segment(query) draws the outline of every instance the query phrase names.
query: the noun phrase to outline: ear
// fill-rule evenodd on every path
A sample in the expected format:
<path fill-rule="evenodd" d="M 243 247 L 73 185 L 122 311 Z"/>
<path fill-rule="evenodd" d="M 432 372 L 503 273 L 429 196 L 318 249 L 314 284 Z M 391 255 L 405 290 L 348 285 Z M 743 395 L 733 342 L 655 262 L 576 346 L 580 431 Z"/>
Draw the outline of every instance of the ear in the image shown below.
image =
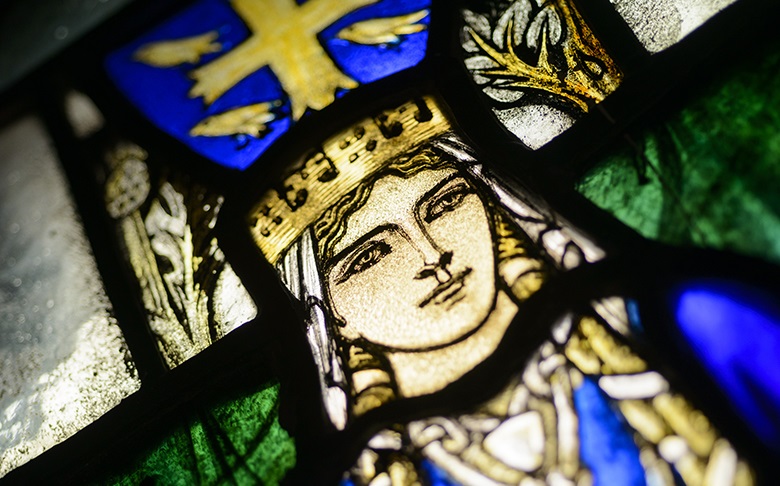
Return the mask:
<path fill-rule="evenodd" d="M 334 316 L 333 322 L 337 332 L 341 335 L 344 339 L 352 341 L 357 340 L 360 336 L 356 329 L 352 326 L 348 324 L 340 318 Z"/>
<path fill-rule="evenodd" d="M 341 336 L 344 340 L 357 340 L 360 336 L 356 329 L 345 321 L 337 312 L 333 307 L 332 302 L 332 298 L 329 287 L 326 286 L 325 291 L 331 304 L 327 306 L 328 320 L 331 324 L 331 328 Z"/>

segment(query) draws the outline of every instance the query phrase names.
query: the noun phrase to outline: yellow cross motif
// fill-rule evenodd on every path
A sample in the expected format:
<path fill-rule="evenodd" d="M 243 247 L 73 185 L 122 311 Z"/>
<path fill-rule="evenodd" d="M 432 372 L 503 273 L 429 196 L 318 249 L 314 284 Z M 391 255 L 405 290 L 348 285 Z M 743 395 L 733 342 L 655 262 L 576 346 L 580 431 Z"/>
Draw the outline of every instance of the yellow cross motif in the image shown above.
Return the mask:
<path fill-rule="evenodd" d="M 197 82 L 189 93 L 191 97 L 203 96 L 205 102 L 210 103 L 247 76 L 265 65 L 270 66 L 287 93 L 291 101 L 293 119 L 299 119 L 308 107 L 319 110 L 333 102 L 337 88 L 351 89 L 357 87 L 357 82 L 341 72 L 326 53 L 316 37 L 319 32 L 351 11 L 376 2 L 378 0 L 311 0 L 299 6 L 292 0 L 280 0 L 261 2 L 254 0 L 232 0 L 233 7 L 246 23 L 252 32 L 251 36 L 235 49 L 212 62 L 193 71 L 190 76 Z"/>
<path fill-rule="evenodd" d="M 339 69 L 323 48 L 316 35 L 351 11 L 380 1 L 376 0 L 309 0 L 299 6 L 294 0 L 232 0 L 231 5 L 251 31 L 250 36 L 237 47 L 218 58 L 193 70 L 189 75 L 195 82 L 189 93 L 191 98 L 202 97 L 205 103 L 210 104 L 246 77 L 265 66 L 270 66 L 290 99 L 292 120 L 298 120 L 307 109 L 320 110 L 332 103 L 337 89 L 354 89 L 359 84 Z M 217 41 L 218 33 L 213 31 L 189 38 L 155 42 L 140 47 L 133 55 L 136 60 L 159 67 L 167 67 L 196 62 L 205 54 L 221 51 L 222 47 Z M 371 19 L 356 23 L 342 30 L 337 37 L 361 44 L 397 43 L 400 36 L 422 31 L 426 26 L 417 23 L 429 14 L 426 9 L 406 15 L 381 19 Z M 270 110 L 275 104 L 265 103 L 244 107 L 208 118 L 193 128 L 190 135 L 215 136 L 242 133 L 258 135 L 275 116 Z"/>

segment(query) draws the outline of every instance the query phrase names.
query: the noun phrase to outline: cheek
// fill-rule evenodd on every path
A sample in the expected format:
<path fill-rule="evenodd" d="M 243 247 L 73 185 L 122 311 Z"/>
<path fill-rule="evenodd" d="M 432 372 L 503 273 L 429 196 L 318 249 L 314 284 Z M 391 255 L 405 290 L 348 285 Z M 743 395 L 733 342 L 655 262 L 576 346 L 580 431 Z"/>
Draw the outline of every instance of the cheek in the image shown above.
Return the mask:
<path fill-rule="evenodd" d="M 383 341 L 381 336 L 390 330 L 400 320 L 408 320 L 422 297 L 427 291 L 423 281 L 413 279 L 421 267 L 419 255 L 398 244 L 390 254 L 383 258 L 381 262 L 339 284 L 329 281 L 329 293 L 333 309 L 346 325 L 342 332 L 345 337 L 352 339 L 363 336 L 373 341 Z"/>
<path fill-rule="evenodd" d="M 454 211 L 434 221 L 431 225 L 429 230 L 442 251 L 453 251 L 453 264 L 461 268 L 470 266 L 474 272 L 493 274 L 495 265 L 493 241 L 489 219 L 483 204 L 477 196 L 472 194 Z"/>

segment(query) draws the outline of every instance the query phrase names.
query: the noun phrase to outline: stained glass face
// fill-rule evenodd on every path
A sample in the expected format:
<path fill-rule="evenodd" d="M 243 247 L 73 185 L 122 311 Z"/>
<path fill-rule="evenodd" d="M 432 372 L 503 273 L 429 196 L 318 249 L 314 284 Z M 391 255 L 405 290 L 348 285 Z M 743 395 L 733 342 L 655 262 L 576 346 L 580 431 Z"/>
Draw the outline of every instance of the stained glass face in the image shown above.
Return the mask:
<path fill-rule="evenodd" d="M 118 88 L 161 129 L 218 164 L 231 168 L 245 169 L 276 140 L 308 112 L 322 110 L 347 91 L 415 65 L 425 56 L 429 0 L 402 1 L 396 0 L 305 1 L 281 0 L 268 2 L 203 0 L 191 6 L 112 54 L 106 59 L 106 69 Z"/>
<path fill-rule="evenodd" d="M 250 216 L 255 241 L 268 260 L 275 264 L 286 286 L 308 309 L 307 334 L 322 374 L 323 397 L 334 424 L 341 429 L 349 419 L 392 400 L 435 393 L 464 375 L 492 353 L 517 311 L 517 305 L 537 291 L 550 274 L 602 256 L 603 252 L 571 229 L 554 225 L 552 215 L 525 202 L 512 188 L 501 185 L 475 158 L 470 148 L 454 133 L 434 98 L 423 97 L 373 116 L 326 140 L 315 154 L 301 161 L 280 185 L 286 192 L 266 191 Z"/>
<path fill-rule="evenodd" d="M 0 330 L 0 477 L 71 436 L 100 417 L 140 387 L 140 380 L 123 335 L 118 326 L 65 178 L 41 119 L 28 114 L 0 130 L 0 150 L 4 156 L 0 168 Z"/>
<path fill-rule="evenodd" d="M 382 113 L 328 139 L 314 158 L 303 159 L 281 185 L 288 193 L 273 190 L 264 194 L 251 216 L 255 242 L 276 267 L 285 284 L 305 307 L 307 334 L 320 371 L 326 409 L 339 429 L 353 418 L 394 401 L 438 392 L 473 370 L 494 353 L 524 303 L 561 272 L 605 255 L 587 239 L 564 239 L 576 233 L 559 222 L 557 231 L 523 196 L 491 178 L 488 163 L 480 163 L 466 144 L 454 134 L 434 99 L 424 97 Z M 616 298 L 594 303 L 589 315 L 568 314 L 549 324 L 548 338 L 533 353 L 502 392 L 467 414 L 423 419 L 396 426 L 374 437 L 346 478 L 360 484 L 403 477 L 402 484 L 440 476 L 465 485 L 487 480 L 516 484 L 524 480 L 602 481 L 609 478 L 631 483 L 650 477 L 669 483 L 677 476 L 692 484 L 729 470 L 732 480 L 749 485 L 753 480 L 750 469 L 705 418 L 632 348 L 633 337 L 624 301 Z M 396 126 L 390 137 L 383 126 Z"/>
<path fill-rule="evenodd" d="M 780 343 L 776 225 L 776 36 L 770 28 L 779 8 L 734 2 L 660 2 L 567 0 L 442 2 L 386 0 L 200 0 L 136 5 L 79 43 L 1 101 L 19 97 L 10 108 L 0 107 L 0 185 L 0 364 L 0 476 L 16 482 L 130 483 L 451 484 L 764 484 L 772 473 L 780 442 L 777 347 Z M 755 38 L 737 34 L 744 25 L 755 26 Z"/>

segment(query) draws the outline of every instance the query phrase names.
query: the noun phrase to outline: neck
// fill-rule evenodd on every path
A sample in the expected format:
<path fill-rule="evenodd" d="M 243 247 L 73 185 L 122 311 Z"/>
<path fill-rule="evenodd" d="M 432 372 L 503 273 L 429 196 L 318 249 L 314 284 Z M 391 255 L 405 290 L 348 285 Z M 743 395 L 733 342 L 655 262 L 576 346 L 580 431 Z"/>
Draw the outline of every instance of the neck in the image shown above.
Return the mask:
<path fill-rule="evenodd" d="M 499 291 L 496 300 L 496 306 L 488 318 L 478 330 L 466 339 L 455 344 L 432 351 L 418 352 L 391 352 L 387 356 L 394 372 L 401 397 L 413 397 L 436 392 L 461 377 L 493 353 L 517 311 L 517 307 L 505 292 Z"/>

